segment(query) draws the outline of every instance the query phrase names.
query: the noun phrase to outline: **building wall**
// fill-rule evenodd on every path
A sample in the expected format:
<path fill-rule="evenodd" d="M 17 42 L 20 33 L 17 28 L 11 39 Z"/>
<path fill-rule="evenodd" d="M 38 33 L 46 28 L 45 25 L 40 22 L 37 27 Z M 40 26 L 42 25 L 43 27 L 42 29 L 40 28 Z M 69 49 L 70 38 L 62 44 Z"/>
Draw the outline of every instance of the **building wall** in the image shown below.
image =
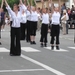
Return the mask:
<path fill-rule="evenodd" d="M 73 0 L 61 0 L 61 5 L 64 3 L 66 3 L 66 6 L 70 8 L 71 8 L 73 4 Z M 42 8 L 42 5 L 40 1 L 38 2 L 37 3 L 38 7 Z M 53 0 L 53 2 L 56 6 L 58 4 L 58 0 Z M 48 1 L 45 1 L 45 5 L 44 3 L 45 7 L 48 7 Z"/>

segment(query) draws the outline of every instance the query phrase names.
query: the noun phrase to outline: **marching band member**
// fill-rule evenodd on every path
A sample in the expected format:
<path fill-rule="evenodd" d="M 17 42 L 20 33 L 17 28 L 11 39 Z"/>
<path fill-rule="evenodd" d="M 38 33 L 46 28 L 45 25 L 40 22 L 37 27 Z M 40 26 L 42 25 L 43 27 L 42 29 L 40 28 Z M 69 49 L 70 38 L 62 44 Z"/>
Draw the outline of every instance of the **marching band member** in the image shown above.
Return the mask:
<path fill-rule="evenodd" d="M 17 4 L 14 4 L 13 9 L 12 11 L 6 0 L 4 0 L 4 1 L 6 5 L 6 7 L 8 11 L 11 15 L 12 19 L 11 32 L 11 41 L 10 52 L 10 56 L 20 56 L 21 54 L 21 50 L 20 37 L 20 26 L 21 16 L 21 12 L 20 12 Z M 22 0 L 20 0 L 20 1 L 21 1 Z"/>
<path fill-rule="evenodd" d="M 31 18 L 31 11 L 30 13 L 31 9 L 29 4 L 27 8 L 27 14 L 26 12 L 27 18 L 27 40 L 26 38 L 27 42 L 30 42 L 30 30 Z"/>
<path fill-rule="evenodd" d="M 51 18 L 52 22 L 51 33 L 51 48 L 53 51 L 54 47 L 54 39 L 55 41 L 54 37 L 56 37 L 56 49 L 59 50 L 59 40 L 60 28 L 60 16 L 59 7 L 54 7 L 56 8 L 52 8 L 52 20 Z M 60 0 L 59 0 L 59 4 L 60 4 Z M 51 1 L 50 0 L 50 2 L 51 2 Z M 53 6 L 52 5 L 52 7 L 53 7 Z"/>
<path fill-rule="evenodd" d="M 23 10 L 21 13 L 22 16 L 21 16 L 21 40 L 25 40 L 26 37 L 25 32 L 26 31 L 26 22 L 27 22 L 27 19 L 26 19 L 26 11 L 27 11 L 27 8 L 26 5 L 24 5 L 22 1 L 19 3 L 24 6 L 24 9 L 22 9 L 22 7 L 20 6 L 20 10 Z M 25 10 L 24 10 L 25 9 Z"/>
<path fill-rule="evenodd" d="M 30 42 L 31 40 L 30 44 L 36 44 L 35 39 L 37 27 L 38 18 L 38 14 L 36 8 L 37 7 L 32 6 L 31 11 L 31 18 L 30 31 Z"/>
<path fill-rule="evenodd" d="M 47 38 L 48 30 L 49 18 L 49 14 L 46 8 L 43 8 L 44 2 L 45 1 L 41 0 L 42 4 L 42 11 L 43 9 L 42 14 L 42 22 L 41 33 L 41 37 L 40 41 L 41 43 L 41 47 L 45 46 L 46 48 L 47 46 Z"/>

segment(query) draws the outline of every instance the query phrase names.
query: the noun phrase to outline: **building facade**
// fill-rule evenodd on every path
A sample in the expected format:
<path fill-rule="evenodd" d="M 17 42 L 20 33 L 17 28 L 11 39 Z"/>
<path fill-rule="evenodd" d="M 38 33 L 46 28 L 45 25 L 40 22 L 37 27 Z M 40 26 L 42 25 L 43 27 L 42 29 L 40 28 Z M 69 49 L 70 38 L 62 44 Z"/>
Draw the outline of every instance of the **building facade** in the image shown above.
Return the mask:
<path fill-rule="evenodd" d="M 74 5 L 73 0 L 61 0 L 61 6 L 64 2 L 69 9 L 70 7 L 71 9 L 72 5 Z M 41 0 L 36 0 L 38 7 L 42 8 L 40 7 L 42 7 Z M 58 0 L 53 0 L 54 5 L 56 6 L 60 5 L 58 3 Z M 48 7 L 48 0 L 45 0 L 44 6 L 47 7 Z"/>

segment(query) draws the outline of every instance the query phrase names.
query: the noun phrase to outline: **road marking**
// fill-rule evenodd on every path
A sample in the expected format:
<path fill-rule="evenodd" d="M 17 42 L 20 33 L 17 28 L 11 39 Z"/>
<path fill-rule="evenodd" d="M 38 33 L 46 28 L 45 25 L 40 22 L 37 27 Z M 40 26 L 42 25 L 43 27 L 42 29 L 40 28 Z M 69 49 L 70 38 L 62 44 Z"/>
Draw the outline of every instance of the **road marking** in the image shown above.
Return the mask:
<path fill-rule="evenodd" d="M 4 73 L 13 72 L 22 72 L 33 71 L 44 71 L 46 69 L 21 69 L 19 70 L 0 70 L 0 73 Z"/>
<path fill-rule="evenodd" d="M 9 50 L 5 48 L 0 48 L 0 52 L 9 52 Z"/>
<path fill-rule="evenodd" d="M 22 47 L 21 49 L 26 52 L 41 52 L 39 50 L 29 47 Z"/>
<path fill-rule="evenodd" d="M 65 39 L 73 41 L 73 39 L 71 38 L 67 38 L 60 36 L 61 39 Z"/>
<path fill-rule="evenodd" d="M 24 58 L 24 59 L 29 61 L 42 67 L 51 72 L 52 72 L 57 75 L 67 75 L 63 73 L 52 68 L 44 64 L 33 59 L 22 54 L 21 57 Z"/>
<path fill-rule="evenodd" d="M 75 49 L 75 47 L 68 47 L 71 49 Z"/>
<path fill-rule="evenodd" d="M 64 49 L 56 50 L 55 46 L 53 51 L 52 49 L 52 51 L 59 52 L 67 52 L 69 51 Z M 51 47 L 45 47 L 45 49 L 51 50 Z"/>

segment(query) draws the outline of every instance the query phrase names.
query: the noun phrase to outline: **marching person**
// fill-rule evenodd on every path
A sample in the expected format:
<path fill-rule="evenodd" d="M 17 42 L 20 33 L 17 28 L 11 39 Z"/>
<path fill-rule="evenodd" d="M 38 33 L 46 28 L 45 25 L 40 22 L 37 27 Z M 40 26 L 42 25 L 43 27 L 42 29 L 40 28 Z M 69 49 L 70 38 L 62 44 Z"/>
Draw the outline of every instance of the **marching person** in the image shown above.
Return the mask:
<path fill-rule="evenodd" d="M 47 47 L 47 37 L 48 31 L 49 19 L 49 13 L 48 13 L 46 8 L 43 8 L 44 2 L 45 1 L 41 0 L 42 4 L 42 11 L 43 9 L 42 14 L 42 21 L 41 32 L 41 36 L 40 40 L 41 44 L 41 47 L 45 47 L 43 46 Z"/>
<path fill-rule="evenodd" d="M 31 18 L 30 31 L 30 44 L 36 44 L 35 39 L 37 27 L 38 17 L 38 15 L 36 7 L 32 6 L 31 9 Z"/>
<path fill-rule="evenodd" d="M 22 9 L 24 11 L 21 12 L 22 17 L 21 15 L 21 40 L 25 40 L 26 36 L 26 31 L 25 33 L 26 29 L 26 21 L 27 23 L 26 14 L 27 8 L 24 4 L 25 10 L 23 9 L 21 7 L 20 5 L 20 11 Z M 23 2 L 19 3 L 22 5 L 23 5 Z"/>
<path fill-rule="evenodd" d="M 52 23 L 51 32 L 51 50 L 55 49 L 54 48 L 54 41 L 56 37 L 56 49 L 59 50 L 59 43 L 60 45 L 59 40 L 60 28 L 60 16 L 59 7 L 57 7 L 53 8 L 55 6 L 52 6 L 52 18 L 51 17 L 52 22 L 51 25 Z M 52 0 L 49 2 L 52 3 Z M 59 0 L 59 4 L 60 4 L 60 0 Z"/>
<path fill-rule="evenodd" d="M 6 0 L 4 0 L 4 1 L 6 5 L 6 7 L 8 11 L 11 15 L 12 19 L 11 32 L 11 41 L 10 52 L 10 56 L 20 56 L 21 55 L 21 51 L 20 38 L 20 26 L 21 16 L 21 12 L 20 12 L 17 4 L 14 4 L 13 9 L 12 11 Z M 20 1 L 21 3 L 21 0 Z"/>
<path fill-rule="evenodd" d="M 28 5 L 26 14 L 27 18 L 27 36 L 26 41 L 29 42 L 30 42 L 30 30 L 31 18 L 31 11 L 30 13 L 31 10 L 30 5 Z"/>

